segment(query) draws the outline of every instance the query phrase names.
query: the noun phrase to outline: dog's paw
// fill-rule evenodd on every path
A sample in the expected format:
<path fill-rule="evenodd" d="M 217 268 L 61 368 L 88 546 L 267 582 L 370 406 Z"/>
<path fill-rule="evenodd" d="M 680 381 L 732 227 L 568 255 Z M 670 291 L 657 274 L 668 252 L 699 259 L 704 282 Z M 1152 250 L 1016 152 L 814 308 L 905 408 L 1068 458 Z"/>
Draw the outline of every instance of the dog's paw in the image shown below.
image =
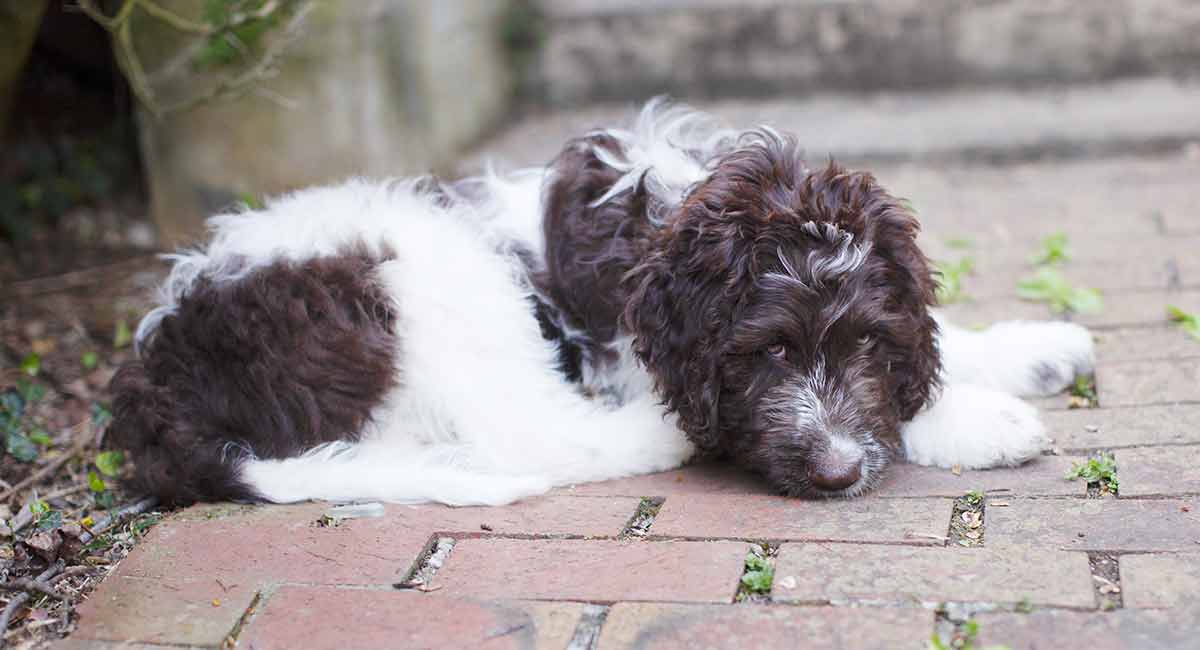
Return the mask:
<path fill-rule="evenodd" d="M 991 371 L 996 379 L 993 387 L 1016 395 L 1030 397 L 1054 395 L 1068 388 L 1078 376 L 1091 375 L 1094 369 L 1095 357 L 1093 337 L 1088 330 L 1077 324 L 1061 322 L 1011 322 L 998 324 L 984 333 L 984 348 L 1000 352 Z"/>
<path fill-rule="evenodd" d="M 908 460 L 914 464 L 971 469 L 1018 465 L 1037 456 L 1050 444 L 1044 427 L 1033 407 L 1012 396 L 992 389 L 966 384 L 953 384 L 945 387 L 940 398 L 931 406 L 902 427 L 903 446 Z"/>

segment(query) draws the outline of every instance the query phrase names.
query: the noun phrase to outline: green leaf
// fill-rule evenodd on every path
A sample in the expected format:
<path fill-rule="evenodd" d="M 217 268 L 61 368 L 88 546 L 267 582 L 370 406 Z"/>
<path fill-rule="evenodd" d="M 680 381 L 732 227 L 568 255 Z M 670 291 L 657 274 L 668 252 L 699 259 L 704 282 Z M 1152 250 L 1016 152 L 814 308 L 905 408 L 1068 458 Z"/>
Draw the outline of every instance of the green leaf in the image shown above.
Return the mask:
<path fill-rule="evenodd" d="M 38 402 L 44 397 L 46 390 L 42 385 L 22 377 L 16 381 L 16 388 L 21 398 L 26 406 L 34 404 Z"/>
<path fill-rule="evenodd" d="M 90 410 L 90 415 L 95 426 L 102 427 L 106 425 L 112 418 L 112 416 L 108 409 L 103 405 L 99 403 L 92 403 Z"/>
<path fill-rule="evenodd" d="M 1177 306 L 1167 305 L 1168 319 L 1175 323 L 1185 332 L 1195 339 L 1200 341 L 1200 315 L 1189 313 L 1184 311 Z"/>
<path fill-rule="evenodd" d="M 1034 276 L 1023 279 L 1017 284 L 1017 293 L 1022 299 L 1047 303 L 1053 311 L 1060 313 L 1068 311 L 1079 313 L 1094 313 L 1104 308 L 1101 293 L 1094 289 L 1072 287 L 1066 279 L 1057 271 L 1048 267 L 1041 267 Z"/>
<path fill-rule="evenodd" d="M 935 262 L 935 277 L 938 283 L 936 294 L 939 303 L 944 305 L 955 302 L 961 298 L 963 293 L 963 278 L 974 272 L 974 260 L 970 257 L 964 257 L 956 262 Z"/>
<path fill-rule="evenodd" d="M 119 451 L 107 451 L 97 454 L 94 463 L 101 473 L 110 477 L 115 477 L 119 475 L 121 468 L 124 463 L 123 453 Z"/>
<path fill-rule="evenodd" d="M 94 493 L 100 493 L 105 491 L 108 488 L 102 478 L 95 471 L 89 471 L 87 477 L 89 490 Z"/>
<path fill-rule="evenodd" d="M 98 364 L 98 355 L 93 351 L 88 351 L 81 354 L 80 362 L 84 369 L 91 370 L 95 368 Z"/>
<path fill-rule="evenodd" d="M 30 376 L 36 376 L 40 370 L 40 357 L 35 353 L 30 353 L 22 359 L 20 366 L 21 371 Z"/>
<path fill-rule="evenodd" d="M 28 437 L 33 442 L 44 447 L 49 447 L 52 443 L 50 436 L 42 429 L 38 428 L 29 433 Z"/>
<path fill-rule="evenodd" d="M 21 418 L 24 411 L 25 400 L 19 390 L 11 390 L 0 393 L 0 409 L 14 424 Z"/>
<path fill-rule="evenodd" d="M 55 529 L 62 525 L 63 517 L 61 512 L 56 510 L 48 510 L 39 516 L 37 520 L 36 527 L 36 531 L 43 531 Z"/>
<path fill-rule="evenodd" d="M 120 349 L 126 347 L 133 341 L 132 333 L 128 324 L 125 319 L 119 319 L 116 324 L 113 339 L 113 348 Z"/>
<path fill-rule="evenodd" d="M 1069 256 L 1067 248 L 1067 235 L 1062 232 L 1057 232 L 1044 238 L 1041 243 L 1041 249 L 1030 258 L 1031 263 L 1035 265 L 1040 266 L 1059 264 L 1068 260 Z"/>
<path fill-rule="evenodd" d="M 27 437 L 20 433 L 8 432 L 6 442 L 6 450 L 12 457 L 21 462 L 29 463 L 35 460 L 38 456 L 38 450 L 35 444 Z"/>

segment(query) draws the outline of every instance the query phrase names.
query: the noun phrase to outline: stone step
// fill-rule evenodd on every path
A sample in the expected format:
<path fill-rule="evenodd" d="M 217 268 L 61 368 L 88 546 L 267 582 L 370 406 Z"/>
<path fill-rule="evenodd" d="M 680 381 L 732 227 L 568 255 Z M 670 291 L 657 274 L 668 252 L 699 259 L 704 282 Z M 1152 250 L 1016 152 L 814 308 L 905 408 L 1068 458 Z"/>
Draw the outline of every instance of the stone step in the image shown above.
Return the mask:
<path fill-rule="evenodd" d="M 874 165 L 906 162 L 991 163 L 1136 154 L 1200 153 L 1200 84 L 1163 77 L 1149 77 L 1086 84 L 1020 89 L 990 88 L 892 92 L 870 94 L 826 93 L 793 98 L 693 101 L 694 107 L 711 113 L 726 125 L 740 129 L 765 124 L 797 134 L 811 161 L 817 162 L 831 156 L 853 165 Z M 478 171 L 485 156 L 510 165 L 534 165 L 549 162 L 566 140 L 594 128 L 629 124 L 638 104 L 631 100 L 531 114 L 466 157 L 459 171 Z"/>
<path fill-rule="evenodd" d="M 830 90 L 867 91 L 971 85 L 1073 83 L 1151 75 L 1194 74 L 1200 61 L 1200 4 L 1190 0 L 1003 0 L 754 0 L 738 2 L 707 0 L 545 0 L 540 56 L 531 71 L 530 92 L 535 99 L 555 105 L 573 105 L 596 100 L 629 100 L 663 92 L 693 98 L 762 96 Z"/>

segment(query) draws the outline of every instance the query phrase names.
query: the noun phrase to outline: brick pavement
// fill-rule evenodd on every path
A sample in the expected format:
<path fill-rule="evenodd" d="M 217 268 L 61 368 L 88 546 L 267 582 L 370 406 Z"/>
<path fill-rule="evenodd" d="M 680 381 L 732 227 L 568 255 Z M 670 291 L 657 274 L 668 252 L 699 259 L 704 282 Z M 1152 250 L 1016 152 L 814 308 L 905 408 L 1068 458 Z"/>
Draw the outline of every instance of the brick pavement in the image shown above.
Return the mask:
<path fill-rule="evenodd" d="M 1099 409 L 1067 410 L 1065 397 L 1041 402 L 1058 451 L 1017 469 L 957 473 L 900 464 L 875 494 L 859 500 L 817 503 L 774 498 L 760 481 L 727 466 L 701 465 L 649 476 L 558 489 L 548 496 L 495 509 L 388 505 L 384 517 L 320 526 L 323 504 L 280 507 L 204 506 L 178 512 L 157 526 L 80 609 L 79 628 L 61 647 L 159 647 L 236 645 L 249 648 L 348 647 L 686 648 L 704 646 L 815 648 L 923 647 L 930 636 L 974 616 L 983 642 L 1011 647 L 1177 648 L 1200 638 L 1200 508 L 1200 345 L 1164 321 L 1166 303 L 1200 312 L 1200 220 L 1193 188 L 1180 177 L 1200 178 L 1200 163 L 1192 158 L 1129 159 L 958 169 L 907 166 L 879 170 L 884 181 L 911 198 L 926 222 L 925 242 L 933 257 L 963 254 L 944 246 L 944 239 L 969 236 L 981 272 L 965 280 L 968 299 L 947 309 L 964 325 L 1011 317 L 1049 318 L 1046 307 L 1016 300 L 1011 286 L 1030 269 L 1026 260 L 1043 234 L 1064 229 L 1073 254 L 1063 274 L 1105 290 L 1105 311 L 1078 319 L 1094 327 L 1099 339 Z M 1121 494 L 1100 496 L 1062 475 L 1074 463 L 1101 449 L 1115 454 Z M 764 544 L 777 571 L 770 595 L 737 602 L 745 553 Z M 980 539 L 963 547 L 950 528 L 956 498 L 974 488 L 985 492 Z M 442 564 L 420 588 L 401 588 L 441 538 L 454 540 Z M 635 531 L 627 527 L 646 503 L 654 519 Z M 1103 573 L 1098 558 L 1115 558 L 1115 568 Z"/>

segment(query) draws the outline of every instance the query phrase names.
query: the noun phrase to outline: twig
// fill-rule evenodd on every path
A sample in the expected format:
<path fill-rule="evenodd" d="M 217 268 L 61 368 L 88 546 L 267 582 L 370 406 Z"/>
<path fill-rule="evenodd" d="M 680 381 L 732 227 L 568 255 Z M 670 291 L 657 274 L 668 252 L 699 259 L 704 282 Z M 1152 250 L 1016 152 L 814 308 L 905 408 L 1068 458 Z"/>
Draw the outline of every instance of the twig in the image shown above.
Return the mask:
<path fill-rule="evenodd" d="M 132 258 L 60 274 L 12 282 L 0 297 L 7 299 L 24 298 L 94 285 L 104 281 L 108 274 L 123 271 L 127 266 L 130 271 L 144 269 L 157 263 L 159 256 L 141 255 Z"/>
<path fill-rule="evenodd" d="M 55 585 L 65 579 L 71 577 L 85 574 L 97 571 L 97 567 L 91 566 L 83 566 L 81 565 L 68 568 L 52 578 L 49 582 Z"/>
<path fill-rule="evenodd" d="M 27 591 L 18 594 L 8 603 L 0 617 L 0 649 L 4 646 L 3 636 L 16 612 L 31 597 Z M 64 564 L 61 559 L 35 578 L 35 582 L 43 582 L 53 577 L 58 573 L 63 570 Z"/>
<path fill-rule="evenodd" d="M 29 486 L 39 481 L 43 478 L 55 472 L 84 449 L 91 440 L 91 436 L 84 435 L 80 437 L 68 451 L 15 485 L 0 495 L 0 503 L 6 502 Z M 89 420 L 73 426 L 76 430 L 90 422 Z"/>
<path fill-rule="evenodd" d="M 37 592 L 60 600 L 69 601 L 69 597 L 55 591 L 51 585 L 36 579 L 19 578 L 15 578 L 5 582 L 0 582 L 0 589 L 4 590 L 15 591 Z"/>
<path fill-rule="evenodd" d="M 144 513 L 158 505 L 158 500 L 154 497 L 148 497 L 129 505 L 111 512 L 105 517 L 99 520 L 79 537 L 79 541 L 84 544 L 90 542 L 96 536 L 121 523 L 124 519 Z"/>

